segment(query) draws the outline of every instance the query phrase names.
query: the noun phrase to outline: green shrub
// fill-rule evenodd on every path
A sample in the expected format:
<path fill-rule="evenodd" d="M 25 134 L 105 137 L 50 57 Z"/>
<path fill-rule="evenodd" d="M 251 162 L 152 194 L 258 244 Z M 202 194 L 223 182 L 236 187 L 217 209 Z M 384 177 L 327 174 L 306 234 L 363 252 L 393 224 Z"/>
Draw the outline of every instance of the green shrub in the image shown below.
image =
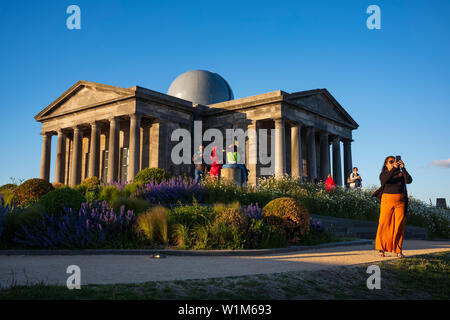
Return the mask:
<path fill-rule="evenodd" d="M 248 223 L 248 228 L 245 233 L 245 248 L 248 249 L 273 248 L 277 248 L 286 247 L 287 245 L 286 237 L 276 228 L 265 224 L 263 220 L 251 219 Z"/>
<path fill-rule="evenodd" d="M 98 177 L 94 176 L 86 178 L 81 182 L 81 185 L 84 185 L 88 187 L 89 188 L 91 188 L 99 186 L 103 183 L 102 182 Z"/>
<path fill-rule="evenodd" d="M 133 181 L 139 183 L 143 184 L 147 184 L 151 182 L 152 180 L 158 183 L 162 182 L 161 181 L 170 179 L 170 175 L 163 169 L 159 168 L 145 168 L 137 173 Z"/>
<path fill-rule="evenodd" d="M 261 240 L 261 244 L 260 244 L 259 248 L 282 248 L 287 246 L 287 240 L 285 236 L 278 228 L 270 226 L 265 226 L 263 229 Z"/>
<path fill-rule="evenodd" d="M 137 218 L 136 225 L 136 231 L 146 239 L 152 243 L 161 244 L 166 244 L 168 241 L 167 215 L 166 212 L 168 210 L 161 206 L 157 206 L 143 213 Z"/>
<path fill-rule="evenodd" d="M 6 189 L 8 190 L 3 191 L 3 199 L 6 205 L 9 205 L 11 207 L 13 204 L 14 206 L 14 194 L 15 190 L 11 189 Z"/>
<path fill-rule="evenodd" d="M 52 186 L 56 189 L 61 188 L 65 188 L 69 187 L 69 186 L 62 183 L 56 182 L 57 183 L 53 183 Z"/>
<path fill-rule="evenodd" d="M 138 188 L 140 188 L 142 184 L 138 182 L 134 182 L 130 184 L 128 184 L 124 187 L 123 191 L 125 195 L 125 197 L 134 197 Z"/>
<path fill-rule="evenodd" d="M 206 189 L 205 200 L 206 203 L 231 203 L 237 201 L 243 205 L 247 205 L 251 203 L 258 203 L 263 206 L 264 205 L 275 197 L 269 190 L 260 190 L 251 186 L 244 187 L 238 186 L 232 182 L 216 179 L 212 180 L 207 176 L 202 179 L 202 186 Z"/>
<path fill-rule="evenodd" d="M 21 225 L 28 223 L 32 224 L 39 218 L 40 218 L 45 211 L 45 207 L 38 203 L 35 203 L 22 210 L 23 209 L 18 208 L 9 212 L 9 213 L 5 215 L 4 225 L 4 229 L 2 235 L 2 239 L 4 243 L 12 244 L 16 233 L 21 232 L 22 230 Z"/>
<path fill-rule="evenodd" d="M 192 229 L 191 233 L 192 235 L 190 240 L 192 245 L 193 250 L 194 249 L 206 249 L 208 246 L 208 241 L 209 237 L 208 226 L 197 225 Z"/>
<path fill-rule="evenodd" d="M 113 206 L 114 202 L 115 201 L 121 197 L 122 197 L 122 193 L 121 192 L 116 186 L 105 186 L 100 192 L 98 201 L 105 201 L 109 204 L 107 205 Z"/>
<path fill-rule="evenodd" d="M 281 197 L 283 198 L 278 198 L 271 201 L 263 208 L 263 219 L 270 225 L 278 229 L 282 233 L 284 234 L 288 242 L 295 243 L 301 240 L 301 238 L 309 232 L 310 220 L 310 216 L 308 211 L 305 206 L 302 205 L 294 199 L 289 197 Z"/>
<path fill-rule="evenodd" d="M 185 249 L 190 247 L 191 245 L 189 237 L 189 227 L 186 226 L 182 224 L 176 224 L 171 226 L 170 230 L 172 231 L 170 232 L 171 238 L 171 242 L 175 245 L 180 249 Z"/>
<path fill-rule="evenodd" d="M 64 207 L 71 208 L 74 212 L 78 212 L 80 208 L 82 203 L 87 201 L 81 193 L 76 190 L 69 188 L 60 188 L 52 191 L 46 194 L 39 200 L 39 204 L 43 206 L 49 214 L 56 215 L 64 214 Z"/>
<path fill-rule="evenodd" d="M 244 248 L 245 240 L 244 235 L 234 226 L 222 222 L 216 221 L 210 225 L 208 229 L 209 236 L 208 237 L 208 247 L 216 249 L 240 249 Z"/>
<path fill-rule="evenodd" d="M 191 228 L 197 225 L 201 225 L 205 226 L 213 220 L 214 216 L 214 209 L 208 206 L 202 206 L 195 200 L 192 205 L 180 205 L 176 207 L 169 211 L 168 216 L 169 225 L 181 224 L 186 226 L 187 228 Z"/>
<path fill-rule="evenodd" d="M 4 193 L 6 191 L 10 191 L 10 190 L 14 191 L 18 186 L 16 184 L 8 183 L 10 184 L 5 184 L 1 186 L 0 187 L 0 193 Z"/>
<path fill-rule="evenodd" d="M 146 211 L 151 207 L 151 204 L 147 201 L 142 199 L 136 198 L 130 198 L 120 197 L 113 201 L 113 207 L 115 212 L 119 212 L 121 206 L 125 206 L 125 210 L 133 210 L 134 214 L 137 215 Z"/>
<path fill-rule="evenodd" d="M 54 190 L 53 186 L 47 181 L 42 179 L 34 178 L 25 181 L 16 189 L 14 193 L 14 197 L 13 201 L 18 205 L 23 205 L 27 206 L 37 201 L 44 195 L 53 190 Z"/>
<path fill-rule="evenodd" d="M 85 178 L 80 184 L 75 187 L 75 189 L 85 196 L 86 200 L 91 203 L 95 200 L 98 200 L 101 191 L 102 185 L 102 181 L 98 178 L 96 176 L 92 176 L 92 177 Z"/>
<path fill-rule="evenodd" d="M 226 206 L 227 205 L 215 205 L 214 208 L 215 215 L 214 222 L 217 223 L 222 223 L 234 226 L 241 231 L 245 230 L 247 227 L 247 221 L 242 212 L 240 206 L 238 202 L 235 202 L 230 205 Z"/>

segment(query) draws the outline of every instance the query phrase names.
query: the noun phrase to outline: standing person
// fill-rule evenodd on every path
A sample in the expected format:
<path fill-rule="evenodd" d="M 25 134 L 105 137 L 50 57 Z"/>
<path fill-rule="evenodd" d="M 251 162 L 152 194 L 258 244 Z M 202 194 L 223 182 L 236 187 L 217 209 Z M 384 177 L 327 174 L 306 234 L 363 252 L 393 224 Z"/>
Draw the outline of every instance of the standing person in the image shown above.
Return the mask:
<path fill-rule="evenodd" d="M 247 177 L 247 170 L 244 164 L 239 163 L 241 158 L 237 145 L 229 145 L 228 147 L 227 145 L 226 160 L 226 164 L 224 164 L 222 168 L 239 168 L 241 172 L 241 184 L 245 186 L 246 185 Z"/>
<path fill-rule="evenodd" d="M 200 145 L 197 152 L 193 155 L 192 160 L 194 162 L 195 166 L 195 181 L 198 182 L 200 181 L 201 177 L 205 174 L 206 170 L 206 165 L 204 161 L 203 156 L 204 146 Z"/>
<path fill-rule="evenodd" d="M 212 179 L 216 177 L 220 178 L 221 171 L 222 165 L 220 162 L 217 152 L 218 148 L 219 147 L 215 146 L 212 148 L 212 152 L 210 158 L 211 160 L 210 177 Z"/>
<path fill-rule="evenodd" d="M 406 184 L 412 183 L 412 178 L 407 171 L 402 160 L 397 160 L 392 156 L 386 157 L 379 177 L 382 188 L 379 223 L 375 243 L 375 247 L 379 252 L 380 256 L 385 256 L 385 252 L 395 252 L 399 258 L 403 258 L 402 247 L 403 240 L 408 198 Z"/>
<path fill-rule="evenodd" d="M 331 192 L 336 186 L 336 185 L 333 179 L 332 178 L 331 174 L 328 174 L 328 176 L 326 180 L 325 181 L 325 187 L 326 191 Z"/>
<path fill-rule="evenodd" d="M 356 167 L 354 167 L 352 173 L 349 175 L 348 180 L 349 186 L 351 189 L 360 188 L 361 188 L 361 181 L 362 181 L 361 177 L 358 173 L 358 168 Z"/>

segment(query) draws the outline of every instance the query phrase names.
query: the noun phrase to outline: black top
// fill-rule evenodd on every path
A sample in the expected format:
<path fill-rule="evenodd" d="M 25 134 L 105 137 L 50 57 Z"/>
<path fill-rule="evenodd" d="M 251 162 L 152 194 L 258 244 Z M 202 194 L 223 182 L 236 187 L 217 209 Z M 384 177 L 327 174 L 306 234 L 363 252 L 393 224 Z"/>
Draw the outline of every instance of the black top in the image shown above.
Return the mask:
<path fill-rule="evenodd" d="M 412 182 L 412 178 L 406 170 L 405 168 L 400 169 L 393 167 L 390 172 L 386 169 L 380 173 L 380 179 L 381 185 L 385 185 L 384 186 L 383 192 L 390 194 L 405 194 L 405 181 L 407 185 Z"/>

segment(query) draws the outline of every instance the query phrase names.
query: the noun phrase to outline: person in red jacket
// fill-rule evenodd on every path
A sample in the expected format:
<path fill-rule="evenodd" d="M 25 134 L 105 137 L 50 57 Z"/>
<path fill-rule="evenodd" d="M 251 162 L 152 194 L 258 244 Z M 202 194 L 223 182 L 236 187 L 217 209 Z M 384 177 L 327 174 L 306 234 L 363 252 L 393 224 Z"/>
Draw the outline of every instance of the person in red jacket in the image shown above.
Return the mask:
<path fill-rule="evenodd" d="M 329 174 L 325 182 L 325 187 L 326 191 L 331 192 L 336 186 L 335 182 L 334 181 L 331 176 L 331 174 Z"/>
<path fill-rule="evenodd" d="M 216 177 L 220 178 L 221 171 L 222 165 L 217 155 L 217 146 L 214 146 L 212 149 L 211 158 L 210 156 L 211 161 L 210 172 L 210 178 L 212 179 Z"/>

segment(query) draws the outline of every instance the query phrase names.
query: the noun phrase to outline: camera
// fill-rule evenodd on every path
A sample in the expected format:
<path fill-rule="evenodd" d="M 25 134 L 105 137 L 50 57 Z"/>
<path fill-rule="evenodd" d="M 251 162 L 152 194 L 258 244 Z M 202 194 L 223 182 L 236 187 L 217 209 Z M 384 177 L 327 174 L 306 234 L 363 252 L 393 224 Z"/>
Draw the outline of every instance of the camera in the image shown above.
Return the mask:
<path fill-rule="evenodd" d="M 397 155 L 396 157 L 395 155 L 395 161 L 397 162 L 401 160 L 401 156 Z"/>

